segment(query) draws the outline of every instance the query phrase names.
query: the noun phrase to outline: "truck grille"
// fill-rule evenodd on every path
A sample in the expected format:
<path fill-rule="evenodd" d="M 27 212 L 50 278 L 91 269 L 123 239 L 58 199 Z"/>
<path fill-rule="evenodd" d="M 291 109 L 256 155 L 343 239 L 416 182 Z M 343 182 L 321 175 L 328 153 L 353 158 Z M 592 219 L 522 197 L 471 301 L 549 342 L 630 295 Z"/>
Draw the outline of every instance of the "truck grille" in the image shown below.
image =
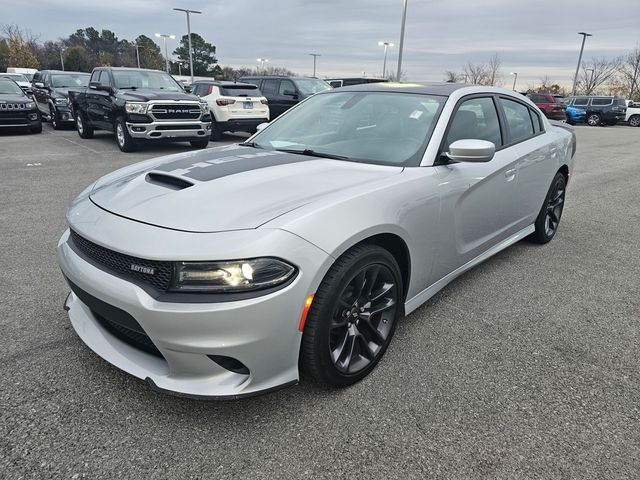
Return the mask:
<path fill-rule="evenodd" d="M 26 104 L 24 103 L 0 103 L 0 111 L 13 110 L 26 110 Z"/>
<path fill-rule="evenodd" d="M 148 113 L 157 120 L 192 120 L 199 119 L 202 113 L 199 105 L 195 104 L 152 104 Z"/>
<path fill-rule="evenodd" d="M 108 270 L 119 275 L 151 286 L 163 292 L 168 290 L 173 276 L 173 266 L 172 262 L 164 261 L 157 261 L 139 258 L 120 253 L 106 248 L 96 244 L 88 240 L 71 230 L 71 240 L 78 250 L 94 262 Z"/>

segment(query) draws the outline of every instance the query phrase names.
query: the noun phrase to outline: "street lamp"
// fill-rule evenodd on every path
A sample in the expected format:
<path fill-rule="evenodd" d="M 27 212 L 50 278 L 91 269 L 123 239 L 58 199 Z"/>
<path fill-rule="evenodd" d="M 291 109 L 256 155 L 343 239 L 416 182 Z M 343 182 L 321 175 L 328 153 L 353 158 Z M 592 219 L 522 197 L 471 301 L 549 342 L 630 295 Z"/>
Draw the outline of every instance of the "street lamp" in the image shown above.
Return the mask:
<path fill-rule="evenodd" d="M 155 33 L 155 36 L 159 38 L 163 38 L 165 55 L 166 67 L 166 72 L 169 73 L 169 62 L 167 50 L 167 38 L 173 39 L 177 38 L 172 34 L 165 34 Z"/>
<path fill-rule="evenodd" d="M 510 72 L 510 75 L 514 75 L 514 80 L 512 90 L 516 91 L 515 90 L 516 84 L 518 73 L 516 72 Z"/>
<path fill-rule="evenodd" d="M 172 8 L 176 11 L 181 11 L 186 13 L 187 22 L 188 36 L 189 59 L 191 83 L 193 84 L 194 79 L 193 70 L 192 46 L 191 40 L 190 19 L 190 13 L 200 14 L 203 12 L 193 10 L 178 8 Z"/>
<path fill-rule="evenodd" d="M 407 9 L 407 0 L 403 0 L 403 12 L 401 26 L 401 31 L 399 47 L 398 61 L 397 72 L 397 76 L 396 81 L 399 82 L 401 81 L 401 74 L 402 60 L 404 40 Z"/>
<path fill-rule="evenodd" d="M 394 46 L 394 44 L 389 42 L 385 42 L 379 41 L 378 44 L 380 46 L 384 46 L 384 54 L 383 67 L 382 78 L 386 78 L 386 66 L 387 58 L 388 48 Z"/>
<path fill-rule="evenodd" d="M 316 75 L 316 61 L 317 57 L 321 56 L 320 54 L 312 53 L 308 54 L 311 56 L 313 56 L 313 76 L 315 79 Z"/>
<path fill-rule="evenodd" d="M 257 58 L 257 62 L 260 63 L 261 70 L 264 71 L 264 64 L 269 62 L 269 59 L 263 58 Z"/>
<path fill-rule="evenodd" d="M 59 50 L 60 59 L 61 63 L 61 68 L 63 72 L 65 70 L 64 65 L 63 56 L 64 48 L 60 47 Z"/>
<path fill-rule="evenodd" d="M 578 34 L 583 36 L 581 46 L 578 62 L 574 78 L 572 92 L 572 96 L 575 96 L 576 92 L 576 86 L 579 70 L 581 64 L 584 47 L 586 39 L 586 37 L 591 36 L 593 35 L 585 32 L 578 32 Z"/>
<path fill-rule="evenodd" d="M 144 49 L 145 47 L 140 46 L 136 44 L 134 44 L 134 48 L 136 49 L 137 67 L 138 68 L 140 68 L 140 62 L 139 49 L 142 48 Z"/>

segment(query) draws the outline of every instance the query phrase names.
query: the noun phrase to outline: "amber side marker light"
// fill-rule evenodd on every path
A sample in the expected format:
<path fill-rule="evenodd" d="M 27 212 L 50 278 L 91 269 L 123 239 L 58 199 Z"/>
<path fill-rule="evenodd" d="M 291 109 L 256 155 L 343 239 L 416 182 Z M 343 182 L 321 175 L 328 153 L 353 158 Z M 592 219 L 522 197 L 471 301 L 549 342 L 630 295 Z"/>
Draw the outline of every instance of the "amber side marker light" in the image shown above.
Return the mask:
<path fill-rule="evenodd" d="M 303 309 L 298 328 L 300 332 L 304 332 L 303 331 L 309 310 L 311 306 L 314 296 L 314 294 L 310 294 L 307 298 Z"/>

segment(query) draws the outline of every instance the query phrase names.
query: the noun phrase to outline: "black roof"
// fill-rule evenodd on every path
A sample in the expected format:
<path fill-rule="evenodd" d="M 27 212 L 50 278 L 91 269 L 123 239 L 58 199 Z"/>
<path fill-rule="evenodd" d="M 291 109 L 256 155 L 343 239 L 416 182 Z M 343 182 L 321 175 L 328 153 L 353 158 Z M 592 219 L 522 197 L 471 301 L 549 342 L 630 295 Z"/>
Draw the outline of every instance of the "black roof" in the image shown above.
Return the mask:
<path fill-rule="evenodd" d="M 315 77 L 305 76 L 298 76 L 276 75 L 245 75 L 238 78 L 245 79 L 301 79 L 311 79 L 322 80 Z"/>
<path fill-rule="evenodd" d="M 227 81 L 221 81 L 213 79 L 207 80 L 209 79 L 200 79 L 198 80 L 194 80 L 193 84 L 204 83 L 222 87 L 241 86 L 252 87 L 256 87 L 254 84 L 241 82 Z"/>
<path fill-rule="evenodd" d="M 89 75 L 89 73 L 85 72 L 73 71 L 53 70 L 40 70 L 37 72 L 47 72 L 51 74 L 82 74 Z"/>

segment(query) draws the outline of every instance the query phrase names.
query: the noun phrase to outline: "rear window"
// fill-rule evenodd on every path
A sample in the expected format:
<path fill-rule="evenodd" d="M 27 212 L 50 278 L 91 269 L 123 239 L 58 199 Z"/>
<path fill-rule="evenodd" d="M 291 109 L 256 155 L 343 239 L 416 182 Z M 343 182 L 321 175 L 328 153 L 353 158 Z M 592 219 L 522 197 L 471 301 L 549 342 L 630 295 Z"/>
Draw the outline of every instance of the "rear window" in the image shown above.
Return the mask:
<path fill-rule="evenodd" d="M 626 107 L 627 105 L 625 99 L 621 98 L 617 98 L 616 101 L 616 103 L 620 106 Z"/>
<path fill-rule="evenodd" d="M 594 106 L 603 106 L 612 105 L 614 99 L 610 98 L 593 98 L 591 104 Z"/>
<path fill-rule="evenodd" d="M 543 95 L 530 95 L 530 98 L 532 102 L 537 103 L 546 103 L 547 101 L 546 97 Z"/>
<path fill-rule="evenodd" d="M 261 93 L 257 86 L 253 85 L 240 85 L 236 86 L 230 85 L 220 86 L 220 91 L 221 95 L 225 96 L 238 97 L 242 97 L 261 96 Z"/>

